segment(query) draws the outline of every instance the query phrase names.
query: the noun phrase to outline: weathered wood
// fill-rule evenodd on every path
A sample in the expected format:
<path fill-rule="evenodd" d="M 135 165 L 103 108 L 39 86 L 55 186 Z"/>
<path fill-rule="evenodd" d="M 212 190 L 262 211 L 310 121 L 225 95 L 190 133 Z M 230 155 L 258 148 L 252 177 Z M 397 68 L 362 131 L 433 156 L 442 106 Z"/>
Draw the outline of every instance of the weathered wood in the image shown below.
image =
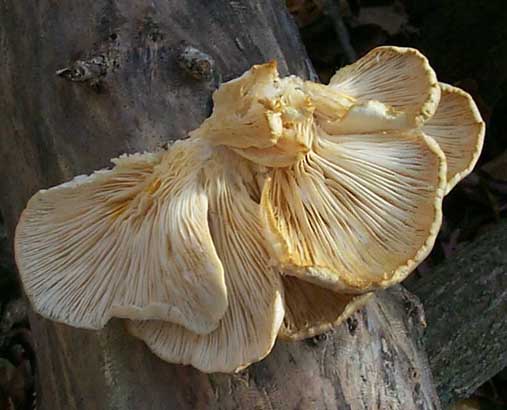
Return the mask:
<path fill-rule="evenodd" d="M 261 409 L 291 410 L 352 409 L 387 409 L 400 410 L 441 409 L 433 387 L 425 353 L 421 343 L 422 328 L 419 309 L 412 296 L 400 287 L 385 292 L 381 292 L 366 307 L 333 332 L 301 342 L 278 342 L 272 353 L 264 360 L 235 375 L 217 374 L 207 375 L 186 366 L 168 365 L 149 353 L 141 342 L 129 336 L 124 330 L 121 321 L 115 320 L 101 332 L 83 331 L 33 318 L 32 326 L 38 341 L 38 359 L 42 367 L 42 409 L 103 409 L 134 410 L 143 408 L 154 409 L 208 409 L 212 410 Z"/>
<path fill-rule="evenodd" d="M 226 2 L 198 0 L 146 1 L 82 0 L 78 2 L 58 2 L 42 0 L 35 3 L 5 0 L 0 3 L 0 48 L 3 62 L 0 68 L 0 190 L 2 210 L 11 235 L 26 200 L 37 190 L 107 165 L 109 159 L 123 152 L 151 150 L 197 126 L 209 114 L 211 90 L 220 76 L 226 80 L 238 75 L 252 64 L 277 59 L 281 72 L 309 77 L 313 73 L 297 33 L 281 2 L 247 0 Z M 92 410 L 169 409 L 402 409 L 407 410 L 438 409 L 439 405 L 419 340 L 421 325 L 417 315 L 406 314 L 405 308 L 414 306 L 407 294 L 396 289 L 375 298 L 367 308 L 324 339 L 289 344 L 280 342 L 266 360 L 237 375 L 206 375 L 191 368 L 164 363 L 148 352 L 142 343 L 126 334 L 121 321 L 114 320 L 101 332 L 85 331 L 50 322 L 32 314 L 31 322 L 38 358 L 40 381 L 39 403 L 41 409 L 54 410 L 88 409 Z M 213 75 L 204 75 L 197 81 L 193 65 L 181 64 L 182 48 L 187 44 L 209 55 L 214 62 Z"/>
<path fill-rule="evenodd" d="M 236 377 L 224 375 L 214 375 L 209 378 L 216 387 L 215 394 L 222 399 L 220 409 L 322 409 L 440 409 L 438 398 L 431 389 L 432 383 L 424 351 L 420 343 L 422 329 L 417 302 L 414 297 L 401 287 L 396 287 L 386 292 L 381 292 L 360 312 L 334 331 L 318 337 L 297 343 L 279 342 L 269 357 Z"/>
<path fill-rule="evenodd" d="M 449 404 L 461 398 L 469 396 L 478 387 L 507 366 L 507 222 L 503 222 L 485 233 L 481 237 L 457 251 L 455 255 L 432 272 L 418 280 L 414 278 L 407 282 L 407 286 L 418 296 L 424 305 L 428 327 L 425 333 L 425 343 L 436 386 L 443 404 Z"/>

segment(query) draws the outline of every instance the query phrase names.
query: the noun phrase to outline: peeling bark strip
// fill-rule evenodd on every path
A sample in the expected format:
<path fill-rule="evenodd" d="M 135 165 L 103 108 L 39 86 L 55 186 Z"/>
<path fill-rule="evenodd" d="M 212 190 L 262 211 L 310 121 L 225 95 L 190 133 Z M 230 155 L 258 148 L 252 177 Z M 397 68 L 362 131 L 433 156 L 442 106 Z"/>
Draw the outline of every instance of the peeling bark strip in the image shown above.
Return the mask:
<path fill-rule="evenodd" d="M 0 140 L 0 193 L 3 214 L 12 234 L 18 217 L 27 200 L 36 190 L 109 165 L 109 159 L 121 153 L 152 150 L 172 139 L 181 137 L 194 128 L 210 113 L 210 88 L 206 81 L 197 81 L 178 65 L 182 40 L 211 56 L 225 80 L 238 76 L 255 63 L 277 60 L 280 72 L 309 78 L 313 74 L 296 30 L 280 1 L 254 0 L 215 2 L 192 0 L 119 1 L 111 0 L 84 0 L 77 2 L 38 1 L 36 8 L 30 2 L 7 0 L 0 3 L 0 40 L 3 60 L 0 66 L 0 124 L 3 134 Z M 331 409 L 371 409 L 418 410 L 439 408 L 420 341 L 421 322 L 403 311 L 408 296 L 399 288 L 380 295 L 364 310 L 334 332 L 311 340 L 297 343 L 279 343 L 266 360 L 236 375 L 206 375 L 191 368 L 164 363 L 149 352 L 141 342 L 126 334 L 121 321 L 116 320 L 99 332 L 79 330 L 31 316 L 41 377 L 39 401 L 41 410 L 236 409 L 316 410 Z M 100 78 L 103 92 L 97 93 L 81 85 L 63 81 L 53 74 L 67 61 L 81 61 L 64 72 L 72 78 Z M 114 69 L 104 74 L 99 61 L 93 61 L 93 56 L 114 56 Z"/>

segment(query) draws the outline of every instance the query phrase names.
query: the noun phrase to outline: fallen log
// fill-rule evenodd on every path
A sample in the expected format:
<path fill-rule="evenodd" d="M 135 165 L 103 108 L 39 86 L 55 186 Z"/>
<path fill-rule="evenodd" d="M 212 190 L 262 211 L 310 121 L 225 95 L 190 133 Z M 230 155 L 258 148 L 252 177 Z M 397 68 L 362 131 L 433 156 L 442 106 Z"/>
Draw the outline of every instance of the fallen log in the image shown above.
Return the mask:
<path fill-rule="evenodd" d="M 428 326 L 424 337 L 426 348 L 437 389 L 443 405 L 450 404 L 461 398 L 468 397 L 478 387 L 507 366 L 507 318 L 507 225 L 505 221 L 485 232 L 481 237 L 458 250 L 451 258 L 420 279 L 407 280 L 407 287 L 419 297 L 424 306 Z"/>

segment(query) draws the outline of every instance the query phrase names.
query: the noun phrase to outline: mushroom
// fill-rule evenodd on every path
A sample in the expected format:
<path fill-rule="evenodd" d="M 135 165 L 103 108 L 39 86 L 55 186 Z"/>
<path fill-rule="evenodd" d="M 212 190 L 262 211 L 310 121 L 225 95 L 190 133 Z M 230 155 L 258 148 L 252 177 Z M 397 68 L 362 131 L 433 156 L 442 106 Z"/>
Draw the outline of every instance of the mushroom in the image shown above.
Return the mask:
<path fill-rule="evenodd" d="M 374 294 L 368 293 L 357 295 L 338 293 L 292 276 L 284 275 L 283 280 L 285 299 L 285 316 L 279 334 L 280 339 L 295 341 L 319 335 L 339 325 L 366 304 Z"/>
<path fill-rule="evenodd" d="M 416 49 L 387 46 L 376 48 L 354 63 L 341 69 L 331 78 L 328 88 L 353 98 L 360 104 L 367 104 L 371 101 L 377 101 L 389 107 L 389 111 L 405 117 L 407 127 L 419 127 L 434 114 L 440 99 L 440 90 L 436 76 L 427 59 Z M 371 130 L 368 119 L 364 118 L 369 130 Z M 383 116 L 378 116 L 379 120 L 388 120 Z M 391 124 L 396 129 L 401 125 Z M 382 129 L 391 129 L 384 125 Z"/>
<path fill-rule="evenodd" d="M 213 144 L 226 146 L 245 158 L 257 164 L 272 167 L 286 167 L 302 159 L 311 148 L 313 133 L 313 105 L 309 97 L 302 88 L 302 80 L 294 76 L 281 79 L 278 74 L 275 61 L 262 65 L 255 65 L 241 77 L 224 84 L 213 94 L 214 108 L 211 116 L 196 130 L 189 134 L 193 137 L 199 137 Z"/>
<path fill-rule="evenodd" d="M 482 147 L 484 124 L 471 98 L 462 91 L 439 84 L 425 57 L 415 50 L 380 46 L 355 63 L 339 71 L 331 80 L 326 93 L 336 90 L 342 101 L 347 101 L 348 110 L 344 114 L 339 110 L 334 118 L 316 104 L 316 130 L 311 151 L 300 161 L 288 168 L 273 170 L 264 187 L 262 197 L 262 212 L 273 253 L 286 273 L 334 290 L 355 293 L 386 287 L 403 280 L 427 255 L 432 247 L 441 222 L 441 202 L 445 193 L 473 168 Z M 450 171 L 446 170 L 446 153 L 451 162 Z M 444 96 L 439 110 L 440 87 Z"/>
<path fill-rule="evenodd" d="M 165 361 L 192 365 L 205 372 L 235 372 L 268 355 L 278 337 L 295 340 L 319 334 L 342 322 L 370 299 L 372 291 L 402 281 L 431 250 L 441 222 L 441 208 L 443 196 L 474 167 L 482 146 L 485 126 L 470 96 L 456 88 L 438 83 L 425 57 L 415 50 L 381 46 L 335 75 L 327 86 L 291 76 L 280 78 L 274 62 L 257 65 L 238 78 L 222 85 L 214 94 L 213 114 L 185 140 L 177 141 L 164 152 L 126 155 L 112 161 L 116 166 L 37 193 L 29 202 L 16 229 L 16 258 L 25 290 L 35 309 L 45 317 L 79 327 L 100 328 L 112 317 L 126 318 L 129 331 Z"/>
<path fill-rule="evenodd" d="M 47 318 L 78 327 L 96 329 L 103 327 L 111 317 L 169 320 L 186 327 L 197 333 L 208 333 L 217 327 L 227 308 L 227 292 L 222 264 L 217 254 L 208 225 L 209 198 L 201 184 L 202 160 L 207 155 L 205 147 L 193 141 L 175 143 L 167 153 L 136 154 L 112 160 L 115 165 L 114 169 L 98 171 L 89 176 L 78 176 L 71 181 L 47 190 L 41 190 L 31 198 L 17 225 L 15 241 L 16 261 L 27 296 L 38 313 Z"/>
<path fill-rule="evenodd" d="M 268 167 L 261 197 L 261 215 L 272 256 L 285 273 L 336 291 L 360 293 L 397 283 L 409 274 L 430 251 L 441 223 L 441 205 L 446 185 L 446 162 L 444 154 L 435 141 L 423 134 L 418 127 L 436 111 L 440 95 L 440 88 L 434 73 L 425 57 L 415 50 L 380 46 L 354 64 L 341 70 L 333 77 L 329 86 L 315 85 L 292 76 L 281 79 L 273 73 L 272 64 L 253 68 L 250 75 L 245 75 L 234 81 L 234 96 L 247 94 L 255 88 L 255 97 L 265 109 L 251 102 L 235 111 L 233 104 L 228 104 L 227 117 L 243 123 L 244 113 L 253 111 L 251 107 L 265 119 L 280 113 L 282 125 L 273 126 L 265 135 L 276 135 L 280 138 L 259 138 L 262 144 L 240 134 L 218 140 L 209 131 L 225 121 L 221 109 L 217 108 L 201 128 L 193 133 L 213 144 L 227 146 L 258 165 Z M 289 156 L 280 142 L 283 138 L 293 141 L 304 141 L 304 156 Z M 217 92 L 221 101 L 228 101 L 228 86 Z M 261 86 L 252 88 L 250 80 L 254 74 Z M 255 156 L 245 155 L 245 151 L 255 149 Z"/>
<path fill-rule="evenodd" d="M 205 183 L 209 197 L 210 230 L 219 256 L 223 263 L 226 283 L 228 291 L 229 306 L 217 329 L 206 335 L 197 335 L 181 326 L 161 321 L 138 321 L 128 323 L 128 329 L 132 334 L 142 339 L 154 353 L 166 361 L 192 365 L 203 372 L 229 372 L 238 371 L 266 356 L 272 349 L 284 317 L 283 289 L 281 277 L 275 267 L 271 264 L 266 244 L 263 238 L 262 226 L 259 217 L 259 203 L 253 200 L 246 186 L 254 181 L 253 176 L 247 168 L 248 163 L 229 150 L 219 150 L 206 162 Z"/>
<path fill-rule="evenodd" d="M 396 132 L 331 136 L 321 132 L 313 150 L 303 160 L 289 169 L 275 169 L 264 185 L 261 204 L 268 240 L 274 255 L 285 272 L 333 290 L 351 293 L 359 293 L 391 285 L 404 279 L 431 250 L 441 222 L 441 205 L 446 185 L 445 157 L 436 143 L 416 129 Z"/>
<path fill-rule="evenodd" d="M 422 130 L 437 142 L 445 154 L 447 161 L 447 193 L 460 181 L 470 173 L 478 161 L 483 146 L 485 130 L 485 124 L 475 103 L 470 95 L 461 89 L 440 82 L 441 94 L 441 99 L 436 112 L 423 126 Z"/>

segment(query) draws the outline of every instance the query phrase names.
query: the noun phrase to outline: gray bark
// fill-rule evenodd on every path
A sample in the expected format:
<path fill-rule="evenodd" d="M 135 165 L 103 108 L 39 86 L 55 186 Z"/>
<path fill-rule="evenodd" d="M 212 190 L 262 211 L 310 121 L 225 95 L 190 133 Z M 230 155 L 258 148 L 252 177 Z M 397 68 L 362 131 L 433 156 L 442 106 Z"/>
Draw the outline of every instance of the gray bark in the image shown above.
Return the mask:
<path fill-rule="evenodd" d="M 204 374 L 187 366 L 169 365 L 148 352 L 142 343 L 127 335 L 120 320 L 115 320 L 100 332 L 77 330 L 33 317 L 32 325 L 37 341 L 38 360 L 41 365 L 41 396 L 39 400 L 42 409 L 112 409 L 125 410 L 150 409 L 210 409 L 214 410 L 259 409 L 293 410 L 322 409 L 389 409 L 402 410 L 441 409 L 434 389 L 421 340 L 422 329 L 420 308 L 411 294 L 398 287 L 381 293 L 362 310 L 337 329 L 322 336 L 300 342 L 278 342 L 273 351 L 266 359 L 237 374 Z"/>
<path fill-rule="evenodd" d="M 424 305 L 428 327 L 425 333 L 425 343 L 436 386 L 443 404 L 447 405 L 461 398 L 469 396 L 474 390 L 501 370 L 507 366 L 507 263 L 507 222 L 502 222 L 473 242 L 461 248 L 455 255 L 432 272 L 419 280 L 415 278 L 407 282 L 407 286 L 418 296 Z"/>

